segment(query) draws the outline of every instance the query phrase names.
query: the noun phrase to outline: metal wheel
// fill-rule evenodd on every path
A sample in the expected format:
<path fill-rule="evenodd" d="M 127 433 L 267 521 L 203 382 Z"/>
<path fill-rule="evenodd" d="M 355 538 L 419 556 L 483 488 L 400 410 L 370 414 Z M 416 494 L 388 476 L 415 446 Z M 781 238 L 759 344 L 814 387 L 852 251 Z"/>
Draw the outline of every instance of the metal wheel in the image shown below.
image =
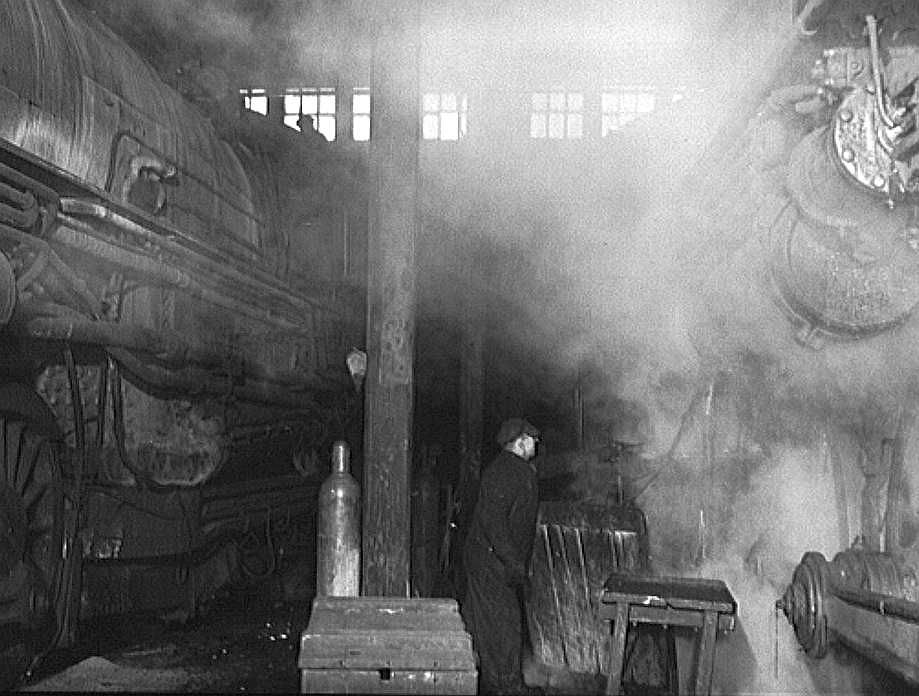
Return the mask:
<path fill-rule="evenodd" d="M 58 449 L 52 439 L 37 426 L 21 416 L 0 412 L 0 689 L 11 685 L 27 670 L 34 659 L 53 645 L 57 637 L 59 625 L 57 607 L 62 585 L 63 567 L 63 494 Z"/>

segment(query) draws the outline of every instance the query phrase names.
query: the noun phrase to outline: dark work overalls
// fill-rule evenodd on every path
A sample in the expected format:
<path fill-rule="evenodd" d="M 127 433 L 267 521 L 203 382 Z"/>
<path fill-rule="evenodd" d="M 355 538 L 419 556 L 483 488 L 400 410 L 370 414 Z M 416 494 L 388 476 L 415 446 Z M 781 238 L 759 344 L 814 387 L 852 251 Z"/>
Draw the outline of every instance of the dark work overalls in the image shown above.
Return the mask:
<path fill-rule="evenodd" d="M 521 669 L 521 654 L 523 642 L 523 624 L 519 591 L 526 576 L 534 537 L 538 502 L 536 469 L 533 464 L 506 450 L 494 459 L 482 473 L 478 497 L 464 548 L 464 558 L 467 586 L 462 612 L 479 658 L 480 692 L 506 694 L 524 691 Z"/>

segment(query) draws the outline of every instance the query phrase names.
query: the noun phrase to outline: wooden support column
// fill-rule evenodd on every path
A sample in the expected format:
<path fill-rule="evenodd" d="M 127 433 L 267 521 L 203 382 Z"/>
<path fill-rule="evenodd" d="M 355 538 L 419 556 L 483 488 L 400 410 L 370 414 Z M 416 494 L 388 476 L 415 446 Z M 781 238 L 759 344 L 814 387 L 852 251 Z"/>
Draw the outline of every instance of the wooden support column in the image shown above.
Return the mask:
<path fill-rule="evenodd" d="M 364 500 L 362 527 L 362 594 L 370 596 L 408 596 L 410 577 L 410 483 L 414 377 L 413 364 L 415 325 L 415 233 L 417 221 L 417 189 L 419 124 L 418 65 L 418 0 L 372 4 L 375 26 L 372 85 L 372 123 L 370 165 L 371 188 L 369 280 L 368 285 L 368 370 L 366 381 Z"/>
<path fill-rule="evenodd" d="M 461 468 L 460 475 L 461 491 L 477 490 L 482 460 L 483 417 L 484 403 L 484 328 L 483 301 L 476 292 L 470 289 L 467 293 L 464 303 L 464 314 L 461 331 L 459 398 L 459 443 Z"/>

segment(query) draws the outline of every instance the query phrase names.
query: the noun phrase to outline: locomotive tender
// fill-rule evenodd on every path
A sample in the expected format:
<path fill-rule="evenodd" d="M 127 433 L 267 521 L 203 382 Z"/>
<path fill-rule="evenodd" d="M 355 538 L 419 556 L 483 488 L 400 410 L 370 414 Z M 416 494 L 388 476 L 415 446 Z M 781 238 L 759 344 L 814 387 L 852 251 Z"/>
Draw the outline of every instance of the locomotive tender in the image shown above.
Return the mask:
<path fill-rule="evenodd" d="M 348 209 L 358 198 L 349 181 L 322 181 L 314 174 L 326 143 L 246 111 L 216 122 L 164 83 L 151 66 L 83 8 L 62 0 L 9 0 L 0 4 L 0 496 L 0 659 L 5 670 L 20 670 L 44 650 L 72 640 L 78 620 L 90 615 L 148 608 L 190 614 L 221 584 L 266 578 L 285 558 L 309 547 L 312 503 L 320 478 L 315 459 L 348 427 L 359 403 L 345 367 L 346 351 L 363 342 L 364 293 L 346 275 L 348 253 L 359 257 L 361 242 L 348 227 Z"/>

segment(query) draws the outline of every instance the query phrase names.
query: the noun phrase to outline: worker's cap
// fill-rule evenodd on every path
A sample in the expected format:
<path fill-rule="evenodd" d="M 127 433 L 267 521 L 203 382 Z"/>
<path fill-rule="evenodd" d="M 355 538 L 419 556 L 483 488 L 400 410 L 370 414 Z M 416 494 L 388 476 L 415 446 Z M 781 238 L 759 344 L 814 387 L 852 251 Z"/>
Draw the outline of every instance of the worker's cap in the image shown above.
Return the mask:
<path fill-rule="evenodd" d="M 511 418 L 504 421 L 498 431 L 496 439 L 498 444 L 503 446 L 523 435 L 529 435 L 535 439 L 539 437 L 539 430 L 525 419 L 519 418 Z"/>

